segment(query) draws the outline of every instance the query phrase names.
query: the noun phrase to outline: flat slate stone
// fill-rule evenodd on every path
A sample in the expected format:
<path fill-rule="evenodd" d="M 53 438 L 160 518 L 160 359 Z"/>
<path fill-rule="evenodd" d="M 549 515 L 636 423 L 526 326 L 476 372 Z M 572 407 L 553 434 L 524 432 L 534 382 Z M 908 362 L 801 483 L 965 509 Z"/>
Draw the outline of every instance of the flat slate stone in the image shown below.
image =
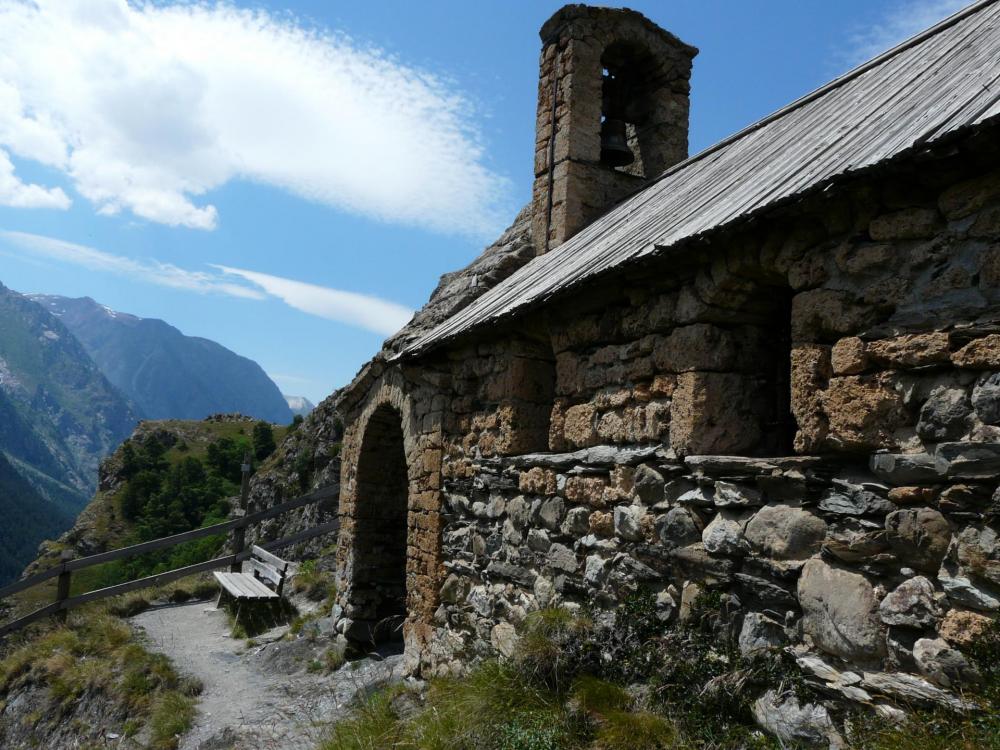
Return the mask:
<path fill-rule="evenodd" d="M 1000 443 L 958 442 L 940 443 L 935 454 L 939 470 L 944 472 L 948 478 L 963 479 L 994 479 L 1000 472 Z"/>
<path fill-rule="evenodd" d="M 947 474 L 947 467 L 942 465 L 937 461 L 936 457 L 926 453 L 908 454 L 895 454 L 885 453 L 872 455 L 869 462 L 870 469 L 880 478 L 894 485 L 901 486 L 943 481 Z"/>

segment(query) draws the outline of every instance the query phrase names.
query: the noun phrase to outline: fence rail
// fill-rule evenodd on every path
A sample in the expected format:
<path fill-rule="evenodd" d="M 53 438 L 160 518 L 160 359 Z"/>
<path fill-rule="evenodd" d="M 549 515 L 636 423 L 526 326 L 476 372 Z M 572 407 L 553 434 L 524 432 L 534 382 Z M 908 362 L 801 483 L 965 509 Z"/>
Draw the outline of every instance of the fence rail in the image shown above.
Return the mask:
<path fill-rule="evenodd" d="M 0 589 L 0 600 L 43 583 L 54 578 L 58 578 L 56 601 L 15 620 L 0 626 L 0 638 L 50 615 L 65 617 L 67 611 L 84 604 L 144 588 L 161 585 L 194 574 L 225 567 L 237 567 L 250 556 L 250 550 L 244 550 L 245 530 L 249 527 L 300 508 L 334 498 L 337 494 L 336 486 L 332 485 L 260 511 L 253 511 L 229 521 L 77 559 L 64 558 L 59 565 L 32 575 Z M 232 554 L 69 597 L 69 591 L 72 572 L 166 548 L 194 540 L 233 532 L 234 550 Z M 339 521 L 335 520 L 302 531 L 284 538 L 259 545 L 268 550 L 275 550 L 339 530 Z M 241 493 L 242 504 L 246 508 L 248 499 L 249 466 L 245 464 Z"/>

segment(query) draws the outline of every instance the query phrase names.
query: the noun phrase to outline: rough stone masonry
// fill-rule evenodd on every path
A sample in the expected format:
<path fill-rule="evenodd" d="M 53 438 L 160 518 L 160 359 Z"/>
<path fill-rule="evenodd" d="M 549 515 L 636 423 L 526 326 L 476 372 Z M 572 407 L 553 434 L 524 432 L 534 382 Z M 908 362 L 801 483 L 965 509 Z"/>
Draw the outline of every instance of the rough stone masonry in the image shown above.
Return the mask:
<path fill-rule="evenodd" d="M 587 605 L 607 614 L 638 586 L 653 590 L 664 623 L 682 616 L 700 590 L 721 589 L 731 598 L 741 649 L 798 643 L 804 666 L 851 700 L 878 704 L 877 696 L 959 701 L 948 692 L 977 677 L 955 647 L 976 636 L 1000 610 L 1000 141 L 995 121 L 980 123 L 937 149 L 911 151 L 650 258 L 604 274 L 496 325 L 484 326 L 415 355 L 405 345 L 576 232 L 617 202 L 687 156 L 688 79 L 695 50 L 632 11 L 566 6 L 543 26 L 533 202 L 510 230 L 465 273 L 447 276 L 427 307 L 361 371 L 337 402 L 346 426 L 342 458 L 337 629 L 352 639 L 391 635 L 381 623 L 401 616 L 410 667 L 431 675 L 457 671 L 472 658 L 513 651 L 516 624 L 538 607 Z M 634 164 L 615 168 L 601 163 L 602 75 L 629 83 L 628 129 Z"/>

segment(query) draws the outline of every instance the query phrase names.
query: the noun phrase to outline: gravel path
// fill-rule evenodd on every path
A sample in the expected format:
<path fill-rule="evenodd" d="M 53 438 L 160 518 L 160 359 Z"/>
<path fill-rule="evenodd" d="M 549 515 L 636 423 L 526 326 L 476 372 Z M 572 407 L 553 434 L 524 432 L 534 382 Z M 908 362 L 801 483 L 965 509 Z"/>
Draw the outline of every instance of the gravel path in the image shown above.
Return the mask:
<path fill-rule="evenodd" d="M 368 658 L 353 662 L 329 674 L 307 671 L 308 664 L 321 656 L 329 645 L 325 638 L 282 640 L 287 628 L 280 628 L 256 639 L 259 645 L 247 649 L 246 642 L 231 638 L 225 613 L 206 602 L 152 608 L 132 618 L 133 625 L 144 632 L 148 648 L 167 655 L 179 671 L 197 677 L 203 684 L 196 723 L 181 743 L 181 750 L 313 750 L 329 724 L 346 715 L 347 707 L 358 694 L 401 677 L 402 655 Z"/>

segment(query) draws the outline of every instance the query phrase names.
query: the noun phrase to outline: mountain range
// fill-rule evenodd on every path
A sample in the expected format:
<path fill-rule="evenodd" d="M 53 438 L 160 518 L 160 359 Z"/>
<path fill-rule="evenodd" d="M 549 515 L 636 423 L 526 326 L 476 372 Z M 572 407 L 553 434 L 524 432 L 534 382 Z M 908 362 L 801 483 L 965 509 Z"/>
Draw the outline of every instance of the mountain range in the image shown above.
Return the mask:
<path fill-rule="evenodd" d="M 256 363 L 206 339 L 187 336 L 165 322 L 116 312 L 88 298 L 72 299 L 48 295 L 22 295 L 0 284 L 0 519 L 0 585 L 19 574 L 43 539 L 58 537 L 71 523 L 96 490 L 99 463 L 127 438 L 141 419 L 201 419 L 212 414 L 236 412 L 275 423 L 289 424 L 293 413 L 277 387 Z"/>
<path fill-rule="evenodd" d="M 144 419 L 202 419 L 214 413 L 239 413 L 279 424 L 287 424 L 293 415 L 281 392 L 256 362 L 240 356 L 211 340 L 186 335 L 162 320 L 142 318 L 110 309 L 87 297 L 75 299 L 52 295 L 28 295 L 57 317 L 79 340 L 88 353 L 112 383 L 134 402 Z"/>

